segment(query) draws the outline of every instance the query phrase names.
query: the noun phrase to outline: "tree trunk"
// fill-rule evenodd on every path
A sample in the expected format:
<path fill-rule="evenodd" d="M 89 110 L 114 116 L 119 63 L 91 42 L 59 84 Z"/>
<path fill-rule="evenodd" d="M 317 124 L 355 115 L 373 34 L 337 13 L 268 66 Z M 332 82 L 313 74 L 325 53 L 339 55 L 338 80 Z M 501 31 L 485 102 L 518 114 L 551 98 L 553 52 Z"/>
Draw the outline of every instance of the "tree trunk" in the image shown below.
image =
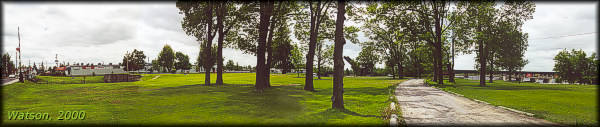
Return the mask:
<path fill-rule="evenodd" d="M 395 68 L 393 64 L 392 63 L 391 70 L 393 78 L 394 79 L 395 79 L 397 74 L 395 72 Z"/>
<path fill-rule="evenodd" d="M 435 28 L 436 40 L 434 44 L 435 45 L 435 49 L 433 50 L 436 50 L 435 55 L 437 60 L 435 61 L 437 64 L 436 68 L 435 68 L 437 71 L 438 81 L 437 79 L 438 84 L 443 84 L 443 69 L 442 60 L 443 62 L 442 53 L 442 35 L 441 30 L 442 30 L 441 26 L 440 17 L 435 16 Z M 437 14 L 438 12 L 436 11 L 433 12 Z"/>
<path fill-rule="evenodd" d="M 212 56 L 211 52 L 212 44 L 212 40 L 214 37 L 209 33 L 212 33 L 212 22 L 213 12 L 212 14 L 213 8 L 213 4 L 215 3 L 209 2 L 207 7 L 206 16 L 206 21 L 208 30 L 207 31 L 207 42 L 206 40 L 204 51 L 203 51 L 205 55 L 204 57 L 205 79 L 205 85 L 210 85 L 210 69 L 213 67 L 209 67 L 211 63 Z"/>
<path fill-rule="evenodd" d="M 219 2 L 220 5 L 217 11 L 217 24 L 219 37 L 218 38 L 217 47 L 218 45 L 217 54 L 217 74 L 216 85 L 222 85 L 223 83 L 223 59 L 222 53 L 223 47 L 224 34 L 223 29 L 224 26 L 223 25 L 224 15 L 226 7 L 225 2 Z"/>
<path fill-rule="evenodd" d="M 343 46 L 345 43 L 345 41 L 343 33 L 343 26 L 345 18 L 344 16 L 345 14 L 345 1 L 341 0 L 339 0 L 338 3 L 338 10 L 336 22 L 335 38 L 334 55 L 334 66 L 333 89 L 332 104 L 332 108 L 337 109 L 344 109 L 343 100 L 343 92 L 344 92 L 343 88 L 344 64 L 342 56 L 343 54 Z"/>
<path fill-rule="evenodd" d="M 493 76 L 494 72 L 493 74 L 493 68 L 494 64 L 490 63 L 490 70 L 489 74 L 491 74 L 489 76 L 490 80 L 489 78 L 489 83 L 493 83 Z M 494 57 L 490 58 L 493 62 L 493 58 Z"/>
<path fill-rule="evenodd" d="M 512 72 L 510 70 L 508 76 L 508 81 L 513 81 L 511 80 L 512 76 Z"/>
<path fill-rule="evenodd" d="M 311 16 L 310 32 L 309 47 L 308 53 L 306 59 L 307 57 L 306 64 L 306 70 L 305 83 L 304 90 L 310 91 L 314 91 L 313 82 L 313 75 L 314 59 L 316 44 L 317 43 L 318 31 L 320 22 L 318 21 L 320 16 L 321 15 L 318 14 L 322 12 L 312 12 L 314 13 L 318 13 L 314 15 L 316 16 Z M 316 9 L 319 10 L 321 9 Z"/>
<path fill-rule="evenodd" d="M 318 53 L 316 54 L 320 54 L 317 57 L 317 76 L 320 81 L 321 78 L 321 68 L 322 54 L 321 56 L 322 50 L 322 43 L 319 43 L 317 46 Z"/>
<path fill-rule="evenodd" d="M 480 59 L 479 57 L 480 69 L 480 86 L 485 86 L 485 82 L 486 66 L 486 62 L 485 58 L 486 56 L 483 43 L 482 41 L 479 41 L 479 53 Z"/>
<path fill-rule="evenodd" d="M 272 16 L 271 20 L 271 24 L 270 24 L 268 37 L 267 44 L 267 52 L 268 56 L 267 57 L 267 61 L 265 73 L 266 87 L 271 87 L 270 82 L 270 69 L 272 64 L 273 58 L 272 43 L 273 45 L 273 31 L 274 31 L 277 24 L 276 24 L 279 19 L 278 18 L 280 17 L 276 16 Z M 277 10 L 279 11 L 281 10 L 282 2 L 279 2 L 279 4 Z"/>
<path fill-rule="evenodd" d="M 259 36 L 257 54 L 256 78 L 256 80 L 255 87 L 258 92 L 262 92 L 266 86 L 266 84 L 265 71 L 264 71 L 266 67 L 265 62 L 265 55 L 267 34 L 269 28 L 268 27 L 270 22 L 269 22 L 273 8 L 273 1 L 270 1 L 266 2 L 260 2 L 260 13 L 259 32 Z"/>
<path fill-rule="evenodd" d="M 438 73 L 439 73 L 437 69 L 437 65 L 438 67 L 436 60 L 437 62 L 437 55 L 435 55 L 437 51 L 437 50 L 434 49 L 433 52 L 433 69 L 432 67 L 433 75 L 433 81 L 436 82 L 437 82 L 438 78 Z"/>
<path fill-rule="evenodd" d="M 397 71 L 398 75 L 398 79 L 402 79 L 403 77 L 403 68 L 401 63 L 399 62 L 396 64 L 398 68 L 397 70 L 398 72 Z"/>
<path fill-rule="evenodd" d="M 320 81 L 321 78 L 321 62 L 320 64 L 321 60 L 322 59 L 318 59 L 317 62 L 318 62 L 317 65 L 317 76 Z"/>
<path fill-rule="evenodd" d="M 455 83 L 454 77 L 455 79 L 454 66 L 455 63 L 454 62 L 455 53 L 454 42 L 455 38 L 453 36 L 452 41 L 452 59 L 449 71 L 449 82 Z"/>
<path fill-rule="evenodd" d="M 417 79 L 418 77 L 420 80 L 421 76 L 421 69 L 420 62 L 418 57 L 417 56 L 414 60 L 414 65 L 413 63 L 414 68 L 416 68 Z"/>

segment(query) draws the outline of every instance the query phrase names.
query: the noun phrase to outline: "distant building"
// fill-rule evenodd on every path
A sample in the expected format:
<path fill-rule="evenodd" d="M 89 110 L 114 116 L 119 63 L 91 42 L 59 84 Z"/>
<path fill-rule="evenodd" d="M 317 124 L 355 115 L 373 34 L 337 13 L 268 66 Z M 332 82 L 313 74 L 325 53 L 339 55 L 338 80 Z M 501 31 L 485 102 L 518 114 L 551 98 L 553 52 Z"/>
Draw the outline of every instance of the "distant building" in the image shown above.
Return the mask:
<path fill-rule="evenodd" d="M 113 74 L 124 73 L 128 73 L 125 71 L 117 65 L 72 65 L 67 67 L 66 68 L 67 72 L 66 75 L 73 76 L 96 75 Z"/>

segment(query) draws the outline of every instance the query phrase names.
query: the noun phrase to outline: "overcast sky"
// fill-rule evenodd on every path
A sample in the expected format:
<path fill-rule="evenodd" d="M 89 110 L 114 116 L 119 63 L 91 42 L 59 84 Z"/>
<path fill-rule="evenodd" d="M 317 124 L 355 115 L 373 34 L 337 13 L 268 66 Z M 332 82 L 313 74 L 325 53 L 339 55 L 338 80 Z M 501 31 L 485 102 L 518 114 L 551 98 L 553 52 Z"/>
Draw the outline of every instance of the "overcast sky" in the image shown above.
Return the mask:
<path fill-rule="evenodd" d="M 59 61 L 91 63 L 121 63 L 124 54 L 135 49 L 143 50 L 145 55 L 151 59 L 155 59 L 164 45 L 169 43 L 175 51 L 180 51 L 190 56 L 190 62 L 194 63 L 198 54 L 199 44 L 194 37 L 187 36 L 181 28 L 181 20 L 183 16 L 179 14 L 174 2 L 146 3 L 86 3 L 80 2 L 74 3 L 2 2 L 3 15 L 2 53 L 10 53 L 14 62 L 15 49 L 18 44 L 17 27 L 20 27 L 23 64 L 37 62 L 53 63 L 57 53 Z M 597 20 L 597 2 L 536 2 L 536 10 L 533 19 L 526 22 L 523 28 L 525 32 L 529 33 L 529 46 L 525 56 L 529 61 L 523 70 L 528 71 L 551 71 L 555 62 L 551 59 L 562 49 L 581 49 L 589 54 L 596 52 Z M 225 60 L 232 59 L 242 65 L 256 65 L 256 57 L 238 50 L 226 48 L 224 52 Z M 456 59 L 455 69 L 474 69 L 474 54 L 461 54 Z M 360 46 L 350 43 L 345 44 L 344 56 L 356 57 L 360 51 Z M 351 67 L 346 62 L 346 68 Z M 364 41 L 365 37 L 358 37 Z"/>

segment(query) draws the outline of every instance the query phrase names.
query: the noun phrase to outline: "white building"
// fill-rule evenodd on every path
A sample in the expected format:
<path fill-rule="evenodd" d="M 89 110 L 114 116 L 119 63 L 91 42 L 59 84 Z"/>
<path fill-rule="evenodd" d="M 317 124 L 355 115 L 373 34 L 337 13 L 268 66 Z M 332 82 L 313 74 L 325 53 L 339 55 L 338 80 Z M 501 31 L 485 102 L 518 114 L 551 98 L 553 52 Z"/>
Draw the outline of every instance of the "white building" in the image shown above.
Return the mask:
<path fill-rule="evenodd" d="M 125 71 L 117 65 L 88 65 L 90 66 L 84 65 L 72 65 L 68 67 L 67 68 L 67 75 L 72 76 L 94 75 L 114 74 L 123 73 L 128 73 Z"/>

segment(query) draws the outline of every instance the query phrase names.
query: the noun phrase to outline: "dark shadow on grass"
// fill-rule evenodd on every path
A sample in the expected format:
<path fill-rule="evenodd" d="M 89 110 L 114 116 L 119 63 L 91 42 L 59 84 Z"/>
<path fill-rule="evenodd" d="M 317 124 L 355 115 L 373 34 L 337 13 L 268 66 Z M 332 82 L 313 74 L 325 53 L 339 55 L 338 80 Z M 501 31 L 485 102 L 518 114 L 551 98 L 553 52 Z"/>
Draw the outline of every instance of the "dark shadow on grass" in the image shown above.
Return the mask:
<path fill-rule="evenodd" d="M 173 87 L 169 87 L 154 89 L 144 90 L 147 91 L 152 91 L 151 95 L 157 95 L 159 96 L 173 94 L 193 94 L 206 93 L 221 92 L 242 91 L 249 91 L 251 90 L 253 85 L 251 84 L 231 84 L 217 85 L 213 84 L 209 85 L 201 84 L 195 84 L 193 85 L 186 85 Z"/>
<path fill-rule="evenodd" d="M 226 106 L 241 107 L 239 108 L 228 108 L 225 112 L 229 114 L 251 115 L 255 117 L 278 118 L 292 118 L 297 117 L 304 107 L 298 102 L 303 98 L 298 96 L 306 96 L 304 91 L 298 90 L 293 86 L 272 86 L 271 88 L 267 88 L 264 92 L 259 93 L 255 91 L 251 88 L 247 90 L 243 91 L 230 91 L 232 95 L 227 97 L 223 103 Z"/>
<path fill-rule="evenodd" d="M 346 114 L 354 116 L 367 117 L 371 117 L 382 118 L 381 116 L 371 115 L 363 115 L 353 111 L 351 111 L 347 109 L 342 109 L 342 112 Z"/>
<path fill-rule="evenodd" d="M 372 87 L 362 87 L 358 88 L 344 88 L 344 95 L 362 95 L 366 94 L 371 95 L 387 95 L 388 93 L 388 89 Z"/>

